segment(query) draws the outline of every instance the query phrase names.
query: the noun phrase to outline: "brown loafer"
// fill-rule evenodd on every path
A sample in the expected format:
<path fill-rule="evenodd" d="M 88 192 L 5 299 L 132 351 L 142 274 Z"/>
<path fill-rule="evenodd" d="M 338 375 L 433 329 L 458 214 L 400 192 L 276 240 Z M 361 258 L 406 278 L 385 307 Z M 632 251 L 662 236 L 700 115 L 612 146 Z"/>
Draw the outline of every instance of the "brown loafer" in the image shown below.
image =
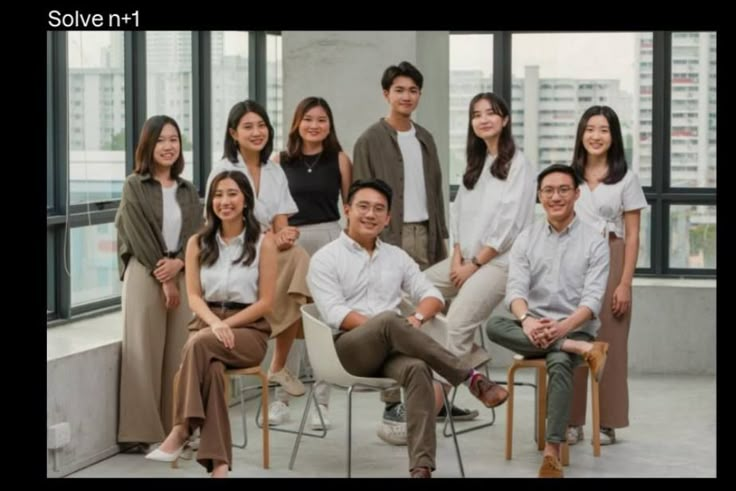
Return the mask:
<path fill-rule="evenodd" d="M 431 478 L 431 470 L 427 467 L 417 467 L 411 470 L 410 478 Z"/>
<path fill-rule="evenodd" d="M 497 407 L 505 402 L 509 395 L 508 391 L 496 383 L 490 380 L 482 374 L 478 374 L 470 385 L 469 389 L 472 395 L 479 399 L 486 407 L 491 408 Z"/>
<path fill-rule="evenodd" d="M 559 460 L 555 457 L 551 455 L 545 455 L 542 463 L 540 467 L 538 477 L 541 478 L 563 478 L 564 476 L 562 466 Z"/>
<path fill-rule="evenodd" d="M 590 351 L 583 354 L 583 358 L 587 363 L 594 376 L 596 381 L 599 382 L 603 372 L 607 358 L 607 352 L 610 345 L 606 342 L 593 342 L 593 346 Z"/>

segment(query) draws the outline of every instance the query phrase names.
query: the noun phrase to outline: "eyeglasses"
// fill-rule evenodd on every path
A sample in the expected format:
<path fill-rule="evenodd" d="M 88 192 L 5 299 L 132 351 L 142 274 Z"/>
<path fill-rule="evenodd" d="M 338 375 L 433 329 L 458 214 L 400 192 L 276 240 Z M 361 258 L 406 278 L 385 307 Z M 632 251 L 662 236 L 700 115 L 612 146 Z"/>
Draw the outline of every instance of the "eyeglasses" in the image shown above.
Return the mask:
<path fill-rule="evenodd" d="M 354 208 L 361 214 L 366 214 L 372 209 L 374 214 L 378 215 L 383 214 L 387 212 L 387 207 L 381 204 L 377 204 L 373 206 L 365 202 L 359 202 L 354 205 Z"/>
<path fill-rule="evenodd" d="M 543 197 L 547 199 L 551 199 L 556 191 L 562 198 L 570 197 L 569 196 L 572 192 L 574 188 L 572 186 L 564 185 L 556 188 L 551 186 L 547 186 L 541 189 L 540 192 Z"/>

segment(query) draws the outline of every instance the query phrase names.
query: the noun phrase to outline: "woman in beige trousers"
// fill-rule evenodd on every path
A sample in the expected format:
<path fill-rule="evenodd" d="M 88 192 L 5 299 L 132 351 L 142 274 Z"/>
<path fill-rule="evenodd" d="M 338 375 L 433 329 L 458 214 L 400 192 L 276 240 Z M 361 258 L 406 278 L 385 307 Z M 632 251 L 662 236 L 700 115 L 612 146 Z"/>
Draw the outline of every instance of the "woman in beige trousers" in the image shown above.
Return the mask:
<path fill-rule="evenodd" d="M 119 267 L 123 286 L 122 292 L 123 332 L 120 381 L 118 442 L 135 443 L 130 449 L 146 450 L 150 443 L 160 442 L 171 429 L 173 377 L 179 365 L 181 349 L 188 338 L 186 326 L 191 317 L 183 278 L 184 254 L 183 245 L 201 224 L 201 210 L 198 194 L 192 183 L 180 177 L 184 167 L 179 126 L 171 117 L 154 115 L 145 122 L 136 151 L 134 172 L 126 179 L 116 219 Z"/>

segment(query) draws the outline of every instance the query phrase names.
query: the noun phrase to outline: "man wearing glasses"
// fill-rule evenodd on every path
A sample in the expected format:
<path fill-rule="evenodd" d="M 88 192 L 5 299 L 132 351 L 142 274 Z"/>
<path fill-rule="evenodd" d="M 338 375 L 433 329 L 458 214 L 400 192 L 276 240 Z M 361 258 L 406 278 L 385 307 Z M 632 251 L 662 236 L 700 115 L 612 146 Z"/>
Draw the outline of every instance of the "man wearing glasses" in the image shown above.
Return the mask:
<path fill-rule="evenodd" d="M 565 440 L 573 392 L 573 369 L 583 360 L 588 363 L 597 380 L 603 375 L 608 343 L 593 342 L 600 324 L 598 317 L 607 283 L 609 267 L 608 242 L 600 233 L 576 217 L 574 205 L 580 194 L 578 178 L 571 166 L 555 164 L 544 169 L 537 178 L 538 195 L 547 218 L 526 227 L 512 245 L 505 302 L 516 319 L 496 316 L 489 319 L 486 332 L 492 341 L 528 358 L 545 358 L 548 375 L 546 445 L 538 477 L 563 477 L 559 449 Z"/>
<path fill-rule="evenodd" d="M 340 361 L 348 373 L 359 376 L 394 378 L 405 389 L 407 412 L 407 438 L 411 477 L 430 477 L 435 467 L 436 442 L 435 419 L 442 401 L 441 394 L 434 390 L 433 369 L 452 385 L 467 384 L 471 393 L 488 407 L 496 407 L 507 399 L 508 391 L 465 364 L 444 347 L 419 329 L 423 323 L 435 316 L 444 306 L 443 297 L 405 251 L 378 238 L 390 219 L 392 190 L 380 179 L 356 180 L 350 188 L 344 210 L 349 224 L 339 238 L 323 247 L 312 256 L 307 277 L 309 288 L 321 317 L 334 331 L 335 348 Z M 403 290 L 417 306 L 415 312 L 405 318 L 398 312 Z"/>

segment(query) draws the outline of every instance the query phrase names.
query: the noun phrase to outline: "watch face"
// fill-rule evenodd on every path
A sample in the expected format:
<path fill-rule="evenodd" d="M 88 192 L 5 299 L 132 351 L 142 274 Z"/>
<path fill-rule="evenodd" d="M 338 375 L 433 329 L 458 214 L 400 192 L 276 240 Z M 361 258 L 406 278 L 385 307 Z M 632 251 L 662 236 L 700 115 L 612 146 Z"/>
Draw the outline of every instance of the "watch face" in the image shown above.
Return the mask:
<path fill-rule="evenodd" d="M 416 319 L 420 321 L 420 322 L 424 320 L 424 316 L 421 313 L 417 312 L 413 314 Z"/>

